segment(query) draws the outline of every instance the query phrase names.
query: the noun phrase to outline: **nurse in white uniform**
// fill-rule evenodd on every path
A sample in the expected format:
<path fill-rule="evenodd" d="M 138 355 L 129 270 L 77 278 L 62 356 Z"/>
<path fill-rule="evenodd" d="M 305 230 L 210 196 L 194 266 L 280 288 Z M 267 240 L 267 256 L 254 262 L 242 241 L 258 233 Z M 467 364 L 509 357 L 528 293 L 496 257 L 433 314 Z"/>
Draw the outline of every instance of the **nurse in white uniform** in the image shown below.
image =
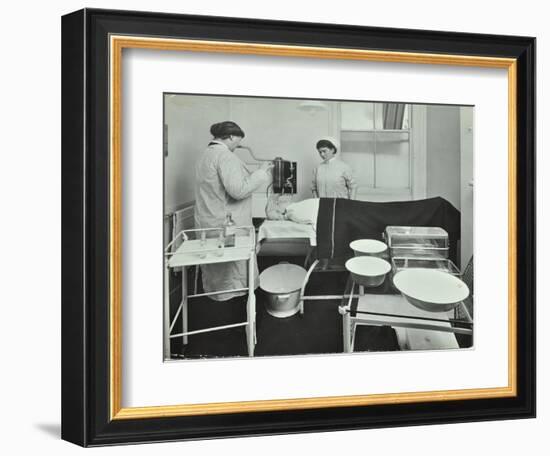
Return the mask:
<path fill-rule="evenodd" d="M 271 170 L 273 163 L 265 162 L 260 169 L 250 172 L 234 151 L 246 134 L 235 122 L 226 121 L 212 125 L 210 131 L 213 138 L 197 162 L 195 170 L 195 228 L 220 228 L 224 225 L 226 214 L 230 211 L 236 226 L 252 226 L 252 193 L 261 187 L 265 187 L 272 181 Z M 248 287 L 247 265 L 245 261 L 201 265 L 203 289 L 208 292 Z M 209 296 L 212 300 L 225 301 L 237 296 L 245 295 L 246 291 Z"/>
<path fill-rule="evenodd" d="M 338 149 L 338 143 L 333 137 L 326 137 L 319 140 L 316 145 L 317 150 L 323 161 L 314 171 L 312 186 L 312 192 L 314 197 L 355 199 L 357 188 L 353 175 L 351 167 L 336 156 Z"/>

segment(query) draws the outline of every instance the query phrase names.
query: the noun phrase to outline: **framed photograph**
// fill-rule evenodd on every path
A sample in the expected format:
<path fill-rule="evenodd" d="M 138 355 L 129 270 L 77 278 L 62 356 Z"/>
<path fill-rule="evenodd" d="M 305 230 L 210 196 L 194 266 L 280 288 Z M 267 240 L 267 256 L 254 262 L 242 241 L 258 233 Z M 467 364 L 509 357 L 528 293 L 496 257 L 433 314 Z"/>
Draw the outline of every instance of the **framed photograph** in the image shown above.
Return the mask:
<path fill-rule="evenodd" d="M 62 438 L 82 446 L 321 431 L 535 417 L 535 38 L 137 12 L 84 9 L 62 17 Z"/>

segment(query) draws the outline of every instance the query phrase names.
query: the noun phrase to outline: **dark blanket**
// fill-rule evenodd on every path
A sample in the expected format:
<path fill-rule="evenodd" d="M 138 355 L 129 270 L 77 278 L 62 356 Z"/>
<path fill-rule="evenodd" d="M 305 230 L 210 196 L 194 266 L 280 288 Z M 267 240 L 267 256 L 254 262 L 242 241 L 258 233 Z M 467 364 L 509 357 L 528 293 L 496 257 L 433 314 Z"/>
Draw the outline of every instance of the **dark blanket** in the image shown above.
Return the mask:
<path fill-rule="evenodd" d="M 319 208 L 317 224 L 317 244 L 318 258 L 324 259 L 345 258 L 354 254 L 348 245 L 351 241 L 365 238 L 382 240 L 382 234 L 387 226 L 415 226 L 440 227 L 447 231 L 449 238 L 449 258 L 457 265 L 457 243 L 460 238 L 460 213 L 451 203 L 440 197 L 421 200 L 390 202 L 369 202 L 335 198 L 321 198 Z"/>

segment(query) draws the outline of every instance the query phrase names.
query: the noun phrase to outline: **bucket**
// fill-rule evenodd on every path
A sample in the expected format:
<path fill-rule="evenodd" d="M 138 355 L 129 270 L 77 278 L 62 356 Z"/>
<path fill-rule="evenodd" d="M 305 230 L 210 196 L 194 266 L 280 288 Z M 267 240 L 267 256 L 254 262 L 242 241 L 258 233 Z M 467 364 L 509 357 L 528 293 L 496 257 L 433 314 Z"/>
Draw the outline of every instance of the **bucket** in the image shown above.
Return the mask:
<path fill-rule="evenodd" d="M 299 310 L 300 293 L 306 274 L 306 270 L 297 265 L 286 263 L 280 263 L 264 270 L 259 277 L 260 287 L 265 293 L 267 297 L 266 304 L 266 309 L 269 314 L 277 318 L 285 318 L 296 314 Z"/>

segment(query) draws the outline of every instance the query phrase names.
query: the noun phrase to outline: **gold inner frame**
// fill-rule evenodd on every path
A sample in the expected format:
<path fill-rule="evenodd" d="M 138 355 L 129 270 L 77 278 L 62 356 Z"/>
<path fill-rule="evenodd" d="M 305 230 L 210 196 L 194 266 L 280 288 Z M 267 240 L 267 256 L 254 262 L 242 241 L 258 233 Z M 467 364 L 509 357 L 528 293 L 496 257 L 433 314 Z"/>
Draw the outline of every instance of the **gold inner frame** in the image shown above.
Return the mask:
<path fill-rule="evenodd" d="M 513 397 L 517 395 L 517 336 L 516 332 L 517 308 L 516 270 L 517 266 L 517 197 L 516 193 L 517 171 L 517 134 L 516 130 L 517 110 L 517 59 L 471 56 L 379 51 L 265 44 L 123 36 L 111 35 L 110 41 L 110 269 L 110 419 L 133 419 L 266 411 L 290 410 L 383 404 Z M 507 69 L 508 73 L 508 256 L 508 385 L 504 387 L 416 392 L 249 401 L 122 408 L 121 404 L 122 382 L 121 362 L 122 350 L 121 328 L 122 324 L 122 215 L 121 198 L 122 183 L 121 106 L 122 80 L 121 75 L 122 51 L 129 48 L 142 49 L 279 56 L 326 59 L 363 60 L 369 61 L 498 68 Z"/>

